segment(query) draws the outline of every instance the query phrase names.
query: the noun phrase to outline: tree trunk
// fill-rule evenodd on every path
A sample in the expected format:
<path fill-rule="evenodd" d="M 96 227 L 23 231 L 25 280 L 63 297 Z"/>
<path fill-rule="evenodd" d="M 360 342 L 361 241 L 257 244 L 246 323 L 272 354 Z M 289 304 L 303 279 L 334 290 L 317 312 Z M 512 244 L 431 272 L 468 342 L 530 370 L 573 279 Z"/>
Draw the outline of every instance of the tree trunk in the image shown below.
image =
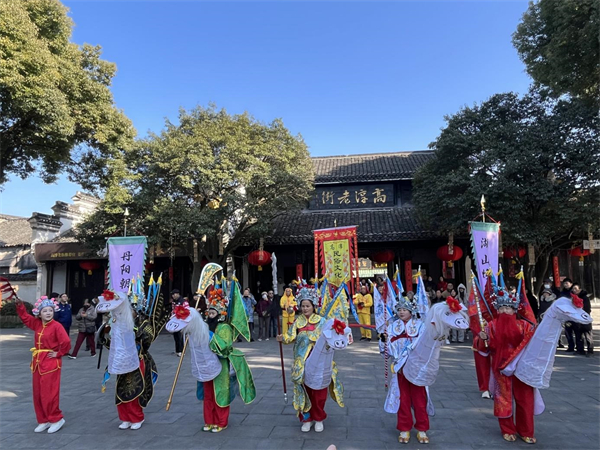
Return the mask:
<path fill-rule="evenodd" d="M 548 270 L 549 264 L 550 252 L 546 252 L 540 254 L 537 260 L 537 263 L 535 267 L 535 273 L 536 281 L 534 287 L 533 293 L 537 296 L 543 284 L 543 281 L 546 276 Z"/>

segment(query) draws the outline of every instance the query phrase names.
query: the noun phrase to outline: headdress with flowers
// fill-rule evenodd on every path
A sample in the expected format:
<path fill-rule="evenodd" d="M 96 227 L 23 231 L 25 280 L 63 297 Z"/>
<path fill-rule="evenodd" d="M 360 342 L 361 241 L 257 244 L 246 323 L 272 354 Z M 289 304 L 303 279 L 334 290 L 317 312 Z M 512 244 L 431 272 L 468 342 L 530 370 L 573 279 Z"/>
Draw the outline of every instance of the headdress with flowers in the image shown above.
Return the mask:
<path fill-rule="evenodd" d="M 496 290 L 492 293 L 490 297 L 493 305 L 497 310 L 504 306 L 508 306 L 516 310 L 519 308 L 519 302 L 517 296 L 509 293 L 501 288 Z"/>
<path fill-rule="evenodd" d="M 451 296 L 446 297 L 446 302 L 449 307 L 449 308 L 452 313 L 456 313 L 462 310 L 461 304 L 458 300 Z"/>
<path fill-rule="evenodd" d="M 223 321 L 226 320 L 229 301 L 225 295 L 223 289 L 212 289 L 206 301 L 207 309 L 213 309 L 217 311 L 218 315 L 219 321 Z"/>
<path fill-rule="evenodd" d="M 52 307 L 54 311 L 58 311 L 59 307 L 58 303 L 55 299 L 51 299 L 46 296 L 43 296 L 37 300 L 31 312 L 36 316 L 38 316 L 43 308 L 48 307 Z"/>

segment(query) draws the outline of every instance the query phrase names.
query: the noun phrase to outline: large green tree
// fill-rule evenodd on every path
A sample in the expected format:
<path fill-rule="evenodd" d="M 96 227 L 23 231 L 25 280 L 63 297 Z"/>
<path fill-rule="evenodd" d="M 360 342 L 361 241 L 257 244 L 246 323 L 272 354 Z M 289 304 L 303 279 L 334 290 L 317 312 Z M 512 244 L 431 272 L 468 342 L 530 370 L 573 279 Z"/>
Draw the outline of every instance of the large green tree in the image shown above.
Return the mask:
<path fill-rule="evenodd" d="M 416 173 L 414 184 L 414 199 L 418 215 L 425 225 L 447 232 L 466 234 L 467 222 L 475 218 L 480 210 L 479 202 L 481 195 L 486 194 L 488 212 L 502 224 L 503 244 L 532 244 L 536 250 L 536 276 L 539 284 L 548 268 L 549 256 L 558 249 L 566 248 L 586 237 L 589 225 L 598 229 L 600 189 L 600 166 L 599 121 L 595 109 L 581 102 L 549 99 L 533 90 L 521 97 L 513 93 L 497 94 L 481 104 L 464 108 L 446 119 L 448 124 L 430 147 L 435 150 L 435 157 Z"/>
<path fill-rule="evenodd" d="M 212 106 L 208 108 L 199 107 L 189 112 L 180 111 L 178 125 L 167 121 L 163 132 L 140 141 L 132 149 L 123 151 L 119 163 L 124 170 L 118 177 L 113 169 L 99 164 L 88 172 L 88 178 L 100 185 L 104 184 L 105 198 L 98 210 L 79 226 L 79 237 L 91 245 L 104 245 L 104 238 L 122 229 L 124 208 L 129 207 L 131 228 L 148 236 L 151 243 L 161 244 L 164 248 L 178 246 L 186 248 L 195 267 L 191 283 L 195 286 L 199 277 L 202 257 L 223 264 L 229 254 L 242 244 L 255 242 L 270 231 L 272 220 L 278 216 L 305 207 L 311 193 L 314 177 L 312 163 L 306 146 L 301 137 L 291 135 L 279 119 L 265 126 L 247 114 L 230 115 L 224 110 L 217 110 Z"/>
<path fill-rule="evenodd" d="M 549 88 L 556 95 L 568 94 L 598 104 L 600 97 L 600 0 L 539 0 L 530 4 L 513 36 L 513 43 L 526 66 L 527 73 L 538 83 Z"/>
<path fill-rule="evenodd" d="M 38 171 L 45 183 L 55 181 L 59 173 L 71 167 L 73 149 L 78 148 L 77 160 L 93 149 L 105 155 L 111 155 L 119 149 L 131 145 L 135 132 L 131 123 L 120 110 L 115 107 L 110 87 L 117 66 L 100 58 L 100 47 L 88 45 L 78 46 L 70 41 L 73 23 L 67 15 L 67 8 L 57 0 L 1 0 L 0 5 L 0 185 L 6 182 L 11 173 L 24 179 Z M 75 175 L 72 181 L 81 181 Z"/>

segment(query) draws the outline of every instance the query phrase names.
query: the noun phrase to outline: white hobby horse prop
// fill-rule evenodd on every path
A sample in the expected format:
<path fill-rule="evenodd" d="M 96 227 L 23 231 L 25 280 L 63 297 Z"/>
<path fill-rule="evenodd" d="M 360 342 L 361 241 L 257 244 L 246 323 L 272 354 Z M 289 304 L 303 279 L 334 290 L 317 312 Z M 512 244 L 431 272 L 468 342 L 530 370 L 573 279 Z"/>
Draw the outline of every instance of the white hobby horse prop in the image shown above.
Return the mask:
<path fill-rule="evenodd" d="M 439 358 L 441 347 L 445 341 L 451 328 L 465 330 L 470 326 L 466 313 L 466 308 L 453 298 L 450 306 L 445 302 L 433 305 L 429 310 L 423 322 L 420 326 L 419 336 L 392 365 L 393 373 L 397 373 L 401 370 L 408 381 L 415 385 L 428 387 L 434 384 L 439 370 Z M 390 381 L 390 385 L 384 407 L 385 412 L 397 414 L 400 404 L 400 394 L 397 377 L 393 376 Z M 427 411 L 430 416 L 434 416 L 434 409 L 427 389 L 428 404 Z M 403 322 L 398 319 L 394 324 Z"/>
<path fill-rule="evenodd" d="M 304 384 L 312 389 L 318 390 L 323 389 L 329 386 L 332 380 L 332 375 L 334 368 L 333 359 L 335 351 L 346 349 L 348 345 L 351 329 L 343 322 L 333 318 L 328 320 L 323 327 L 322 331 L 305 363 L 304 380 Z"/>
<path fill-rule="evenodd" d="M 171 333 L 182 331 L 185 335 L 189 337 L 189 346 L 191 358 L 191 368 L 193 377 L 197 380 L 203 382 L 211 381 L 217 377 L 222 370 L 222 366 L 216 354 L 209 348 L 210 338 L 209 328 L 198 312 L 194 308 L 187 306 L 180 306 L 190 313 L 184 318 L 179 318 L 175 315 L 170 319 L 165 328 Z"/>
<path fill-rule="evenodd" d="M 583 324 L 592 324 L 592 318 L 581 307 L 577 307 L 571 299 L 563 297 L 554 301 L 550 307 L 545 313 L 541 322 L 537 327 L 532 337 L 525 347 L 502 372 L 506 376 L 514 375 L 524 383 L 537 389 L 545 389 L 549 387 L 556 351 L 556 345 L 562 329 L 562 324 L 567 321 Z"/>

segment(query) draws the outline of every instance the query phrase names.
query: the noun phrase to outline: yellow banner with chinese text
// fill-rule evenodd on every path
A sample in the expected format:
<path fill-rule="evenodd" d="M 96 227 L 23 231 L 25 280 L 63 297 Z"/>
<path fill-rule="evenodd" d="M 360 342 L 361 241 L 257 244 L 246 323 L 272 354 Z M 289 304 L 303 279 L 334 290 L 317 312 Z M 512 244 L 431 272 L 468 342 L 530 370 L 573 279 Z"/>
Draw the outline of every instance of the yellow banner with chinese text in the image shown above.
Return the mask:
<path fill-rule="evenodd" d="M 343 282 L 349 280 L 351 275 L 351 266 L 349 242 L 347 238 L 342 240 L 323 241 L 323 251 L 325 270 L 326 275 L 330 283 L 338 286 Z"/>

